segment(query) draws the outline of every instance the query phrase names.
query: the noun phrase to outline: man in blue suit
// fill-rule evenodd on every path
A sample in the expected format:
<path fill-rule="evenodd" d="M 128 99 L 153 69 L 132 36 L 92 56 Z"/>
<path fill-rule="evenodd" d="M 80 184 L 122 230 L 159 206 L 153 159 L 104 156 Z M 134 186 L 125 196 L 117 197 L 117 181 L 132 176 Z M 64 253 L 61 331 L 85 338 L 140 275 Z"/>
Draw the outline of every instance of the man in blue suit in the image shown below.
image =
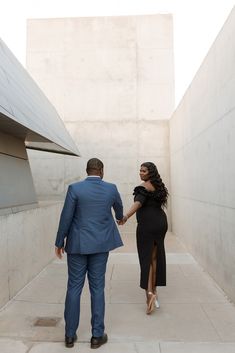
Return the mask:
<path fill-rule="evenodd" d="M 91 348 L 97 348 L 106 343 L 108 338 L 104 330 L 105 299 L 104 294 L 106 265 L 108 259 L 109 251 L 114 249 L 123 245 L 118 229 L 112 215 L 112 207 L 115 213 L 116 220 L 123 220 L 123 208 L 121 199 L 118 191 L 116 185 L 109 183 L 103 181 L 103 162 L 96 158 L 92 158 L 87 163 L 87 172 L 88 176 L 85 180 L 75 183 L 69 186 L 60 219 L 58 232 L 55 244 L 55 252 L 57 257 L 61 259 L 65 249 L 67 254 L 68 276 L 68 281 L 64 315 L 65 319 L 65 343 L 66 347 L 73 347 L 77 337 L 76 332 L 79 324 L 80 312 L 80 298 L 86 275 L 87 273 L 91 298 L 91 323 L 92 327 Z"/>

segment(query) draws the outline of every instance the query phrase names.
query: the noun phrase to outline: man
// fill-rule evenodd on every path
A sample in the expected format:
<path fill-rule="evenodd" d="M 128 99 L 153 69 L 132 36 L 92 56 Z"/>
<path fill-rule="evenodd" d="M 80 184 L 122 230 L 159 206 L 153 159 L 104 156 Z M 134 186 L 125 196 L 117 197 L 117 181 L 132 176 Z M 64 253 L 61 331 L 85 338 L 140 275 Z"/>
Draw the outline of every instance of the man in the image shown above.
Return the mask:
<path fill-rule="evenodd" d="M 112 208 L 114 209 L 116 220 L 123 220 L 123 208 L 121 199 L 118 191 L 116 185 L 109 183 L 103 181 L 103 164 L 98 158 L 92 158 L 87 163 L 87 172 L 88 176 L 85 180 L 75 183 L 69 186 L 61 216 L 55 246 L 55 252 L 57 257 L 61 259 L 65 249 L 67 253 L 68 277 L 68 282 L 64 313 L 65 323 L 65 343 L 66 347 L 73 347 L 77 337 L 76 332 L 79 324 L 80 310 L 80 297 L 84 284 L 86 273 L 87 273 L 91 298 L 91 323 L 92 327 L 91 348 L 97 348 L 106 343 L 108 338 L 106 333 L 104 333 L 104 324 L 105 302 L 104 295 L 106 264 L 108 259 L 109 251 L 123 245 L 118 229 L 112 215 Z M 66 244 L 64 249 L 65 238 Z"/>

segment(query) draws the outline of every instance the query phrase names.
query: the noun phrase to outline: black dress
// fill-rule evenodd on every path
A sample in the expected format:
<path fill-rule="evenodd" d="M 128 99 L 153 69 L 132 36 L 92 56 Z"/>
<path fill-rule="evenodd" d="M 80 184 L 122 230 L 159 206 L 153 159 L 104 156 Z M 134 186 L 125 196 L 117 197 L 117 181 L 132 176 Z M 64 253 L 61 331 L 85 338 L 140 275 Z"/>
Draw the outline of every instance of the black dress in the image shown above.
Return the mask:
<path fill-rule="evenodd" d="M 136 233 L 137 239 L 137 247 L 140 265 L 140 287 L 147 290 L 148 286 L 148 281 L 152 252 L 154 245 L 157 247 L 157 257 L 156 286 L 166 286 L 166 260 L 164 244 L 164 239 L 168 228 L 166 215 L 162 207 L 157 190 L 155 191 L 148 191 L 144 186 L 137 186 L 134 190 L 134 201 L 139 201 L 142 205 L 142 207 L 138 209 L 136 215 L 138 224 Z"/>

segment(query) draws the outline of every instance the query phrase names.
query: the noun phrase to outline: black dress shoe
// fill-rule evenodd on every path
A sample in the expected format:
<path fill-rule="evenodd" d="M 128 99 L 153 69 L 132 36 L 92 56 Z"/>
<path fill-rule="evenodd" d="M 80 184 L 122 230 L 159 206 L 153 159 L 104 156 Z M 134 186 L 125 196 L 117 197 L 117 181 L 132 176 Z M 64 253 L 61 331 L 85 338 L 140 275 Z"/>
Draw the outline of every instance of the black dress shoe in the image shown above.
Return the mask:
<path fill-rule="evenodd" d="M 77 336 L 76 333 L 74 337 L 71 337 L 65 336 L 65 346 L 68 348 L 72 348 L 74 346 L 74 342 L 77 340 Z"/>
<path fill-rule="evenodd" d="M 104 344 L 108 341 L 108 337 L 106 333 L 104 333 L 103 336 L 99 337 L 93 337 L 92 335 L 91 339 L 91 343 L 90 348 L 95 349 L 95 348 L 99 348 L 100 346 Z"/>

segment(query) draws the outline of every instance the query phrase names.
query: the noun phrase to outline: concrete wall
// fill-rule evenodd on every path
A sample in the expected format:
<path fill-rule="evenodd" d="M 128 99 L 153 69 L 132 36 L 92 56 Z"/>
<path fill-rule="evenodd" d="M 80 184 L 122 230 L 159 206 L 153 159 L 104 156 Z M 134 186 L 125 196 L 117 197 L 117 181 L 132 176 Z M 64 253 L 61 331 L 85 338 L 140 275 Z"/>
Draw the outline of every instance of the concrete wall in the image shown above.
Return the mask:
<path fill-rule="evenodd" d="M 0 214 L 12 212 L 12 208 L 17 207 L 35 204 L 37 201 L 34 187 L 29 162 L 24 143 L 24 141 L 8 134 L 0 132 L 0 163 L 1 167 L 0 176 Z"/>
<path fill-rule="evenodd" d="M 0 302 L 0 307 L 6 303 L 22 288 L 49 263 L 54 256 L 54 243 L 57 230 L 59 216 L 61 208 L 61 203 L 46 205 L 37 208 L 8 215 L 0 216 Z"/>
<path fill-rule="evenodd" d="M 126 205 L 131 204 L 133 186 L 139 183 L 138 175 L 140 163 L 149 160 L 156 163 L 162 176 L 168 187 L 170 182 L 169 169 L 169 133 L 168 120 L 174 108 L 174 83 L 172 21 L 171 15 L 155 15 L 151 16 L 111 17 L 28 20 L 27 68 L 54 105 L 58 111 L 81 153 L 82 158 L 77 159 L 72 157 L 54 156 L 37 153 L 29 153 L 37 193 L 41 199 L 49 197 L 62 198 L 68 184 L 85 176 L 85 166 L 87 159 L 96 156 L 105 162 L 105 179 L 118 184 Z"/>
<path fill-rule="evenodd" d="M 182 238 L 190 250 L 201 264 L 214 278 L 230 297 L 235 301 L 235 181 L 235 46 L 235 8 L 222 29 L 186 93 L 182 101 L 170 121 L 171 187 L 172 211 L 172 222 L 173 232 Z"/>

